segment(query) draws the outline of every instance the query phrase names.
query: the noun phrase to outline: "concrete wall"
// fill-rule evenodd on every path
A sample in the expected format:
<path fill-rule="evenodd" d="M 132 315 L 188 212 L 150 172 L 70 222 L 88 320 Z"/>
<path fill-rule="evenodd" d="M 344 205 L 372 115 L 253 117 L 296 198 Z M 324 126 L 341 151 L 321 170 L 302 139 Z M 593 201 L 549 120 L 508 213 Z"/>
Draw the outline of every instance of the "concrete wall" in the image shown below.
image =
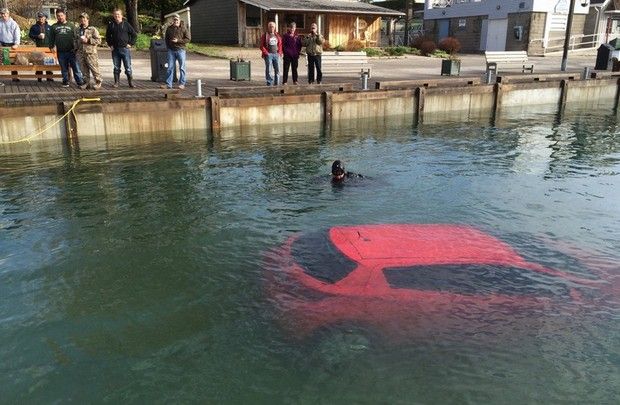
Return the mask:
<path fill-rule="evenodd" d="M 5 144 L 22 139 L 32 138 L 40 140 L 59 139 L 64 136 L 65 132 L 64 123 L 62 122 L 58 125 L 49 126 L 54 122 L 59 119 L 62 114 L 57 105 L 44 105 L 34 109 L 31 107 L 10 107 L 0 108 L 0 143 Z M 49 130 L 41 131 L 48 126 Z"/>
<path fill-rule="evenodd" d="M 204 100 L 180 100 L 178 101 L 118 103 L 83 104 L 76 108 L 76 121 L 78 137 L 99 136 L 115 136 L 129 134 L 171 132 L 181 130 L 203 130 L 208 128 L 208 123 Z"/>
<path fill-rule="evenodd" d="M 569 80 L 567 76 L 551 77 L 523 75 L 507 77 L 505 83 L 466 86 L 455 84 L 451 87 L 427 87 L 418 83 L 399 90 L 387 90 L 343 92 L 237 98 L 192 99 L 148 102 L 84 103 L 77 106 L 74 113 L 39 135 L 40 128 L 61 118 L 68 106 L 64 104 L 39 106 L 35 109 L 28 107 L 0 108 L 0 150 L 12 149 L 8 142 L 23 140 L 32 135 L 34 140 L 48 140 L 62 144 L 64 140 L 108 144 L 116 138 L 130 136 L 140 139 L 141 134 L 174 134 L 205 133 L 209 130 L 240 134 L 252 127 L 275 125 L 293 125 L 302 123 L 335 127 L 348 121 L 369 120 L 381 125 L 407 125 L 413 122 L 430 122 L 495 119 L 504 109 L 518 108 L 524 111 L 537 111 L 547 106 L 557 109 L 561 105 L 591 108 L 609 108 L 617 106 L 619 78 L 615 77 L 592 80 Z"/>

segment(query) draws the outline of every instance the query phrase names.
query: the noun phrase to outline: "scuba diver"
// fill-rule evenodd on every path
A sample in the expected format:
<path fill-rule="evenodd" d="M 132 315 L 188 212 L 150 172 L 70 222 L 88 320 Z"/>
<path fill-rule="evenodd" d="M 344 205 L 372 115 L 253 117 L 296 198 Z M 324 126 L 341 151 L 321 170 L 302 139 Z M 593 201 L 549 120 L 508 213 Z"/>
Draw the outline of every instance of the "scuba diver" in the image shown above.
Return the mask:
<path fill-rule="evenodd" d="M 364 177 L 360 174 L 355 173 L 346 171 L 343 163 L 339 160 L 335 160 L 332 165 L 331 173 L 333 174 L 331 179 L 332 183 L 343 183 L 346 179 L 355 178 L 362 178 Z"/>

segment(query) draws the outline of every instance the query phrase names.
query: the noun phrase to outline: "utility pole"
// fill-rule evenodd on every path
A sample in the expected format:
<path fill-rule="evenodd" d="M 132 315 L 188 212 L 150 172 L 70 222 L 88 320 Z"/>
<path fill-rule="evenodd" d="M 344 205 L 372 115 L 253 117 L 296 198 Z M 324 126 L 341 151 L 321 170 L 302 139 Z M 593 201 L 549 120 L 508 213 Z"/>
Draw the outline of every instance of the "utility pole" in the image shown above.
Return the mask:
<path fill-rule="evenodd" d="M 561 71 L 566 71 L 567 64 L 568 50 L 570 42 L 572 24 L 573 20 L 575 4 L 575 0 L 570 0 L 570 3 L 566 29 L 564 45 L 563 52 L 561 67 Z"/>

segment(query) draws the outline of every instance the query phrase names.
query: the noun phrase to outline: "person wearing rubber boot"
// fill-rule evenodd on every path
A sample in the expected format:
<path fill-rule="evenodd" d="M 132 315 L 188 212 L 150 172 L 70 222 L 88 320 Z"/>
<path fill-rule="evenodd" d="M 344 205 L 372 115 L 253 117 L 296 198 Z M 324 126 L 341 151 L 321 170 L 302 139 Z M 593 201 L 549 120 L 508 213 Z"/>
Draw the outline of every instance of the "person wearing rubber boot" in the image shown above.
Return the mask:
<path fill-rule="evenodd" d="M 123 64 L 129 87 L 134 87 L 132 73 L 130 48 L 135 45 L 137 34 L 133 27 L 124 19 L 121 9 L 115 9 L 113 12 L 113 18 L 108 25 L 106 33 L 106 42 L 112 52 L 112 57 L 114 68 L 114 88 L 119 86 L 121 67 L 121 63 Z"/>
<path fill-rule="evenodd" d="M 102 84 L 102 77 L 100 72 L 97 48 L 100 43 L 101 45 L 102 40 L 97 28 L 89 25 L 89 17 L 87 13 L 82 13 L 79 18 L 80 24 L 78 30 L 77 51 L 78 60 L 80 64 L 84 80 L 81 89 L 85 89 L 89 86 L 91 72 L 95 82 L 92 87 L 96 90 L 100 88 Z"/>

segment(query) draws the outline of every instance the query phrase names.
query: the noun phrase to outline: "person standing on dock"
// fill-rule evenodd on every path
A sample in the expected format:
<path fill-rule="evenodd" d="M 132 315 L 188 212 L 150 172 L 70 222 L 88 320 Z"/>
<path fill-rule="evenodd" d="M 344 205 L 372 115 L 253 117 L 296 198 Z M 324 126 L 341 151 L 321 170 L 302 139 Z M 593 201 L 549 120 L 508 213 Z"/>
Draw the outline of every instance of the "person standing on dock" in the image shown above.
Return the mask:
<path fill-rule="evenodd" d="M 298 36 L 296 32 L 296 22 L 290 22 L 287 27 L 287 31 L 283 36 L 283 77 L 282 84 L 287 85 L 289 68 L 291 68 L 293 84 L 298 85 L 298 64 L 300 53 L 302 48 L 301 37 Z"/>
<path fill-rule="evenodd" d="M 267 28 L 267 32 L 261 36 L 261 40 L 260 47 L 263 58 L 265 62 L 265 74 L 267 86 L 278 85 L 279 81 L 279 59 L 283 52 L 282 38 L 276 31 L 276 27 L 275 22 L 269 22 Z M 274 77 L 271 74 L 271 67 L 273 65 Z"/>
<path fill-rule="evenodd" d="M 166 85 L 163 87 L 172 88 L 173 86 L 173 78 L 177 63 L 178 61 L 180 75 L 179 78 L 179 89 L 184 89 L 186 82 L 186 52 L 185 48 L 186 44 L 190 42 L 191 38 L 190 34 L 185 25 L 181 22 L 179 14 L 174 14 L 172 18 L 172 22 L 165 31 L 165 40 L 167 48 L 168 63 L 166 81 Z"/>
<path fill-rule="evenodd" d="M 112 57 L 114 69 L 114 88 L 119 86 L 121 66 L 122 61 L 128 81 L 129 88 L 135 87 L 133 83 L 131 60 L 130 48 L 136 44 L 137 34 L 133 27 L 127 21 L 123 19 L 123 15 L 121 10 L 117 8 L 113 12 L 113 18 L 108 25 L 106 33 L 106 41 L 112 52 Z"/>
<path fill-rule="evenodd" d="M 77 53 L 84 79 L 84 81 L 80 88 L 85 89 L 89 86 L 91 72 L 95 82 L 93 89 L 98 90 L 102 84 L 102 77 L 100 72 L 97 47 L 102 43 L 102 39 L 96 27 L 89 26 L 89 17 L 87 13 L 82 13 L 80 16 L 79 37 L 77 43 Z"/>
<path fill-rule="evenodd" d="M 10 11 L 6 8 L 0 8 L 0 45 L 3 47 L 9 47 L 12 49 L 16 49 L 20 46 L 21 31 L 17 23 L 10 16 Z M 19 82 L 19 78 L 17 78 L 17 71 L 12 71 L 13 81 L 15 82 Z"/>
<path fill-rule="evenodd" d="M 51 27 L 47 21 L 47 15 L 42 12 L 37 12 L 37 22 L 30 27 L 29 34 L 29 38 L 34 41 L 37 47 L 49 47 L 49 44 Z M 46 71 L 47 81 L 53 81 L 53 71 Z M 37 75 L 41 75 L 44 73 L 41 71 L 36 71 L 35 74 Z M 41 82 L 42 78 L 38 76 L 38 81 Z"/>
<path fill-rule="evenodd" d="M 51 50 L 56 49 L 58 60 L 60 65 L 63 80 L 62 87 L 69 87 L 69 69 L 71 69 L 75 80 L 78 86 L 83 85 L 83 79 L 81 71 L 77 61 L 75 52 L 77 36 L 76 30 L 74 24 L 67 22 L 65 10 L 57 8 L 56 13 L 57 22 L 52 25 L 50 32 L 50 41 L 49 46 Z"/>
<path fill-rule="evenodd" d="M 308 83 L 313 84 L 315 80 L 315 68 L 316 70 L 316 83 L 320 85 L 322 81 L 321 56 L 323 51 L 322 46 L 324 42 L 324 38 L 318 31 L 318 27 L 316 23 L 311 23 L 311 33 L 303 39 L 303 44 L 306 48 L 306 51 L 308 63 Z"/>

